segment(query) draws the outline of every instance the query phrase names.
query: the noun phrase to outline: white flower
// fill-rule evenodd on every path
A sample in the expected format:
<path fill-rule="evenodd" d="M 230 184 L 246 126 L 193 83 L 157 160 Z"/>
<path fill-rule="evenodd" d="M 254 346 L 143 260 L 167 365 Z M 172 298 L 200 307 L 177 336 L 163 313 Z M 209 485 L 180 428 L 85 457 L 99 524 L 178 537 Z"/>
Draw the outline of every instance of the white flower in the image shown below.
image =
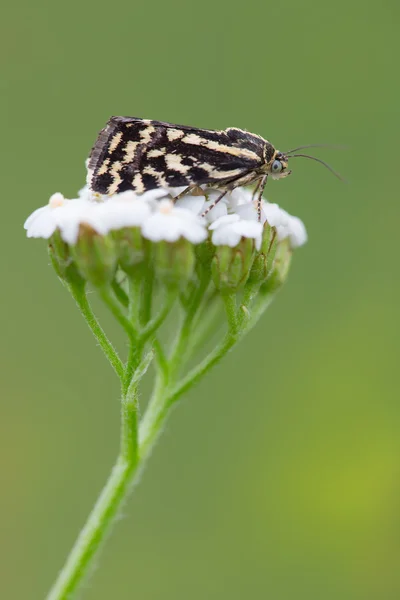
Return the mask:
<path fill-rule="evenodd" d="M 258 251 L 261 245 L 263 227 L 261 223 L 253 220 L 241 219 L 238 213 L 221 217 L 215 221 L 209 226 L 209 230 L 213 231 L 212 236 L 212 241 L 214 245 L 226 245 L 232 247 L 238 245 L 242 237 L 253 238 L 255 242 Z"/>
<path fill-rule="evenodd" d="M 92 193 L 86 185 L 78 193 L 78 199 L 69 200 L 59 193 L 52 195 L 48 205 L 35 211 L 25 222 L 28 237 L 41 237 L 47 239 L 58 229 L 63 240 L 70 244 L 76 244 L 80 226 L 86 224 L 103 236 L 111 231 L 127 227 L 140 227 L 144 237 L 156 242 L 163 240 L 173 242 L 182 237 L 193 243 L 199 243 L 205 240 L 208 234 L 207 229 L 212 233 L 212 242 L 216 245 L 237 246 L 242 237 L 253 238 L 258 250 L 261 244 L 262 227 L 267 220 L 270 226 L 276 227 L 278 240 L 289 239 L 292 249 L 302 245 L 308 240 L 305 226 L 299 218 L 290 215 L 276 204 L 262 201 L 261 224 L 258 220 L 257 202 L 253 198 L 252 190 L 238 188 L 227 194 L 204 218 L 199 217 L 215 200 L 221 192 L 213 190 L 208 193 L 208 197 L 188 194 L 174 204 L 171 199 L 180 193 L 184 188 L 155 189 L 138 195 L 131 191 L 124 192 L 108 197 Z"/>
<path fill-rule="evenodd" d="M 228 194 L 229 208 L 231 212 L 236 212 L 238 206 L 245 205 L 249 205 L 252 201 L 254 196 L 253 191 L 248 189 L 249 188 L 238 187 Z"/>
<path fill-rule="evenodd" d="M 71 246 L 77 242 L 79 231 L 81 225 L 87 225 L 101 235 L 107 234 L 107 225 L 103 220 L 99 208 L 99 204 L 85 200 L 75 199 L 70 201 L 57 212 L 57 227 L 60 231 L 62 239 Z"/>
<path fill-rule="evenodd" d="M 158 209 L 142 224 L 142 233 L 145 238 L 155 242 L 162 241 L 174 242 L 182 237 L 195 244 L 199 243 L 205 240 L 207 236 L 207 232 L 201 219 L 194 214 L 189 210 L 185 208 L 176 207 L 171 200 L 161 200 L 158 205 Z"/>
<path fill-rule="evenodd" d="M 57 228 L 57 223 L 58 211 L 68 202 L 61 193 L 55 193 L 50 197 L 48 205 L 35 210 L 26 220 L 23 227 L 27 230 L 27 237 L 40 238 L 49 238 Z"/>
<path fill-rule="evenodd" d="M 147 200 L 143 196 L 136 196 L 133 192 L 127 191 L 110 197 L 107 201 L 97 204 L 97 209 L 100 218 L 108 231 L 116 230 L 128 227 L 140 227 L 149 217 L 152 211 L 151 206 L 151 201 Z"/>
<path fill-rule="evenodd" d="M 47 239 L 59 228 L 62 239 L 69 244 L 75 244 L 77 240 L 80 225 L 84 224 L 88 225 L 96 231 L 101 234 L 107 233 L 107 226 L 102 220 L 97 203 L 82 199 L 67 200 L 62 195 L 57 193 L 52 195 L 48 205 L 37 210 L 27 219 L 24 226 L 27 231 L 27 237 L 39 237 Z"/>

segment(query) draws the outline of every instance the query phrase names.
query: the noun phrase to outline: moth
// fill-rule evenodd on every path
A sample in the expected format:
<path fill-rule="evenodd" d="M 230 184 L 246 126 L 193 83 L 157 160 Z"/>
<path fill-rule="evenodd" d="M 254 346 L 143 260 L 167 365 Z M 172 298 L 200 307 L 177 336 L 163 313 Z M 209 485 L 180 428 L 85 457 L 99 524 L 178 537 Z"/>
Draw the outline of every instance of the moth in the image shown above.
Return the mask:
<path fill-rule="evenodd" d="M 139 194 L 153 189 L 185 186 L 185 190 L 178 197 L 205 185 L 222 192 L 204 214 L 210 210 L 229 192 L 240 186 L 256 184 L 254 194 L 260 219 L 262 197 L 268 178 L 281 179 L 291 174 L 288 165 L 288 159 L 301 156 L 320 162 L 332 170 L 327 164 L 315 157 L 293 153 L 311 146 L 302 146 L 287 152 L 280 152 L 268 141 L 260 136 L 238 128 L 232 127 L 220 131 L 204 129 L 133 117 L 112 116 L 99 134 L 90 154 L 88 165 L 88 184 L 91 190 L 105 196 L 129 190 Z"/>

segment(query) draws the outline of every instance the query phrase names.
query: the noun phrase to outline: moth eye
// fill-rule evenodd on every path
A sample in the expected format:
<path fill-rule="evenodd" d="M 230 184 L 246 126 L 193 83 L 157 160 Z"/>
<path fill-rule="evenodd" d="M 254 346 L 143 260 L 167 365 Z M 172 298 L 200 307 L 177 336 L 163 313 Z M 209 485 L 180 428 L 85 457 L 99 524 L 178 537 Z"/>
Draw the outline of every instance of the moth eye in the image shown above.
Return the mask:
<path fill-rule="evenodd" d="M 278 160 L 275 160 L 272 165 L 272 171 L 276 173 L 280 172 L 281 171 L 283 167 L 282 163 Z"/>

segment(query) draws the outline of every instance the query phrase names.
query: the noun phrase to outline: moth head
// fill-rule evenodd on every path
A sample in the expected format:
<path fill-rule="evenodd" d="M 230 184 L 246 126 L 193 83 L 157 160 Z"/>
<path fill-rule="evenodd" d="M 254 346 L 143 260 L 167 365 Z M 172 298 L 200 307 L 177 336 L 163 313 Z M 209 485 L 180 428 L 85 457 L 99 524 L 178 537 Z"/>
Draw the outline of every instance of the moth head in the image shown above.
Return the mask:
<path fill-rule="evenodd" d="M 280 151 L 276 151 L 274 155 L 268 165 L 269 169 L 269 173 L 273 179 L 280 179 L 285 177 L 291 174 L 291 170 L 288 170 L 288 157 Z"/>

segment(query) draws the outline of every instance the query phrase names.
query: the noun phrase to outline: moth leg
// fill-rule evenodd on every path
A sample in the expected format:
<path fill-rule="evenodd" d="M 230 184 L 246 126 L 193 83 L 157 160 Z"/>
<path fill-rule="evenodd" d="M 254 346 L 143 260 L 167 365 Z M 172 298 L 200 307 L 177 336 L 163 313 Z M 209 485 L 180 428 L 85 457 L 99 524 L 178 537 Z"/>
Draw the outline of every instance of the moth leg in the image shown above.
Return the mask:
<path fill-rule="evenodd" d="M 207 215 L 220 201 L 228 192 L 230 190 L 225 190 L 225 191 L 221 193 L 213 203 L 209 206 L 207 208 L 201 215 L 201 217 L 203 217 Z"/>
<path fill-rule="evenodd" d="M 262 181 L 262 179 L 259 179 L 253 191 L 253 192 L 252 196 L 253 202 L 259 189 Z"/>
<path fill-rule="evenodd" d="M 268 176 L 269 175 L 265 175 L 260 181 L 260 182 L 257 187 L 258 192 L 257 203 L 257 209 L 258 221 L 261 222 L 261 217 L 262 199 L 263 193 L 267 182 Z"/>
<path fill-rule="evenodd" d="M 177 196 L 173 197 L 173 201 L 175 202 L 183 197 L 188 194 L 191 193 L 196 196 L 204 195 L 204 190 L 203 192 L 202 188 L 195 184 L 191 184 L 182 191 Z"/>

